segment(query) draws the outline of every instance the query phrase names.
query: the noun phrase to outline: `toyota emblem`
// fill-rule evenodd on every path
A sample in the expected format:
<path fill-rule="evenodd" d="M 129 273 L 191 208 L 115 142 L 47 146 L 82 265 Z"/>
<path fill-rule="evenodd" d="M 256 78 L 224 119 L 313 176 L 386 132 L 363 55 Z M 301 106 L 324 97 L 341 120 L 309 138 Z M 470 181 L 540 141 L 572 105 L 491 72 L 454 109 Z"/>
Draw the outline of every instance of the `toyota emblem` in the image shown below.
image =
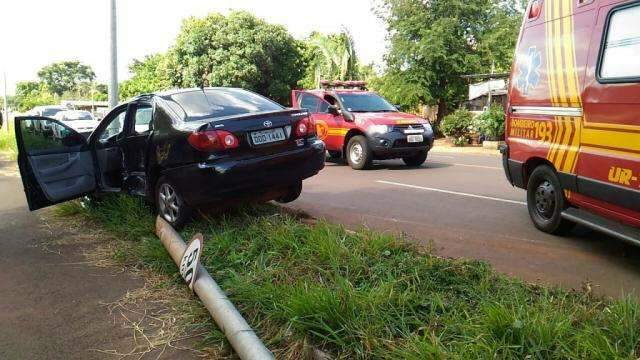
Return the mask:
<path fill-rule="evenodd" d="M 267 121 L 269 120 L 263 122 L 264 127 L 271 127 L 273 125 L 272 121 Z"/>

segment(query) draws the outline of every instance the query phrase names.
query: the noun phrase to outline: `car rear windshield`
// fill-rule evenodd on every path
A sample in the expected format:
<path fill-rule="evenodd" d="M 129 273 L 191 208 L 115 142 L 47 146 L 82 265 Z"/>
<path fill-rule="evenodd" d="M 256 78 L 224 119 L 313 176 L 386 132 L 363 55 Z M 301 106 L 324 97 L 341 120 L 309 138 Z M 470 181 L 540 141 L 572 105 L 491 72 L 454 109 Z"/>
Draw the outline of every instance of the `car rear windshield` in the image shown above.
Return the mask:
<path fill-rule="evenodd" d="M 397 110 L 394 106 L 390 104 L 382 97 L 374 93 L 346 93 L 344 94 L 338 94 L 341 101 L 347 111 L 356 112 L 396 112 Z"/>
<path fill-rule="evenodd" d="M 60 111 L 61 113 L 62 109 L 45 109 L 44 111 L 43 109 L 42 116 L 48 117 L 51 117 L 57 115 Z"/>
<path fill-rule="evenodd" d="M 266 98 L 246 90 L 229 88 L 197 90 L 181 93 L 174 94 L 164 98 L 173 110 L 186 121 L 193 121 L 207 119 L 218 118 L 251 113 L 282 110 L 282 106 Z"/>

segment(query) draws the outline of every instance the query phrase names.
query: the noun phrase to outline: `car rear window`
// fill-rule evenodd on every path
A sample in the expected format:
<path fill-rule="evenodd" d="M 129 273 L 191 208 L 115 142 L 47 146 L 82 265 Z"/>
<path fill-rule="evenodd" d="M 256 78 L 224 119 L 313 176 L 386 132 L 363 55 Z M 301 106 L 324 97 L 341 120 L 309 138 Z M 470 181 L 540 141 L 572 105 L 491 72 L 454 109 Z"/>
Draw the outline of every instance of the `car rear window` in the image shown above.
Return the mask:
<path fill-rule="evenodd" d="M 45 109 L 44 111 L 43 109 L 42 116 L 48 117 L 51 117 L 57 115 L 60 111 L 61 113 L 62 109 Z"/>
<path fill-rule="evenodd" d="M 187 121 L 192 121 L 211 118 L 217 118 L 251 113 L 282 110 L 282 106 L 266 98 L 246 90 L 229 88 L 220 88 L 218 89 L 209 89 L 192 91 L 170 95 L 164 98 L 172 109 L 181 117 Z"/>

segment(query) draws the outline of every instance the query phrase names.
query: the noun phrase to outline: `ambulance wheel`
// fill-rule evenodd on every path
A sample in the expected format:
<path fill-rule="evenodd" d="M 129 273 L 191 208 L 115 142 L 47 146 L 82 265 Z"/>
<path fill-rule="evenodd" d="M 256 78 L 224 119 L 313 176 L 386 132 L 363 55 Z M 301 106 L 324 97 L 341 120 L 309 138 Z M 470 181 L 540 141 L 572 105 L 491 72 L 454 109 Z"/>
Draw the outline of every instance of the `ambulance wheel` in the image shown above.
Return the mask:
<path fill-rule="evenodd" d="M 372 163 L 373 157 L 372 151 L 369 147 L 367 140 L 364 136 L 358 135 L 352 137 L 349 141 L 347 147 L 346 157 L 349 164 L 353 169 L 357 170 L 361 170 L 370 168 Z"/>
<path fill-rule="evenodd" d="M 414 167 L 418 167 L 422 165 L 426 161 L 427 157 L 427 153 L 426 151 L 422 151 L 418 153 L 417 153 L 412 156 L 408 157 L 404 157 L 402 158 L 404 162 L 407 166 Z"/>
<path fill-rule="evenodd" d="M 536 168 L 532 173 L 529 178 L 527 189 L 527 205 L 530 216 L 535 227 L 544 232 L 551 234 L 561 235 L 569 232 L 575 224 L 562 218 L 562 211 L 566 209 L 567 205 L 563 190 L 557 175 L 553 169 L 545 164 Z"/>

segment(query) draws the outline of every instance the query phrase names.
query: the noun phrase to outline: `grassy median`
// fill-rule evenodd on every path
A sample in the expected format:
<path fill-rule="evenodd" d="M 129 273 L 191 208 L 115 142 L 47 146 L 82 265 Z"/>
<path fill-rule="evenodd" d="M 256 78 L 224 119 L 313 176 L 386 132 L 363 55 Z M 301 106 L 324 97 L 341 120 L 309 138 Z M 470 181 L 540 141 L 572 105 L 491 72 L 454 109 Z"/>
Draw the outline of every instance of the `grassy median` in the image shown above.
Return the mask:
<path fill-rule="evenodd" d="M 637 359 L 640 355 L 640 306 L 632 299 L 613 300 L 596 298 L 588 294 L 530 285 L 496 274 L 489 265 L 481 262 L 445 259 L 419 251 L 396 237 L 366 230 L 354 232 L 326 223 L 311 225 L 275 206 L 264 205 L 198 220 L 182 232 L 186 239 L 198 231 L 204 234 L 206 244 L 202 262 L 278 358 L 295 359 L 308 358 L 313 351 L 319 350 L 334 357 L 347 359 L 516 358 Z M 84 207 L 71 203 L 59 207 L 57 213 L 64 216 L 80 214 L 93 220 L 127 244 L 126 251 L 116 252 L 115 257 L 134 261 L 155 271 L 170 275 L 178 282 L 177 270 L 157 238 L 153 237 L 154 217 L 143 201 L 126 196 L 113 196 Z M 208 343 L 224 344 L 223 337 L 214 325 L 210 325 Z"/>
<path fill-rule="evenodd" d="M 12 126 L 9 127 L 10 130 L 8 134 L 4 125 L 0 130 L 0 153 L 4 153 L 11 159 L 17 159 L 17 147 L 15 137 L 15 133 Z"/>

